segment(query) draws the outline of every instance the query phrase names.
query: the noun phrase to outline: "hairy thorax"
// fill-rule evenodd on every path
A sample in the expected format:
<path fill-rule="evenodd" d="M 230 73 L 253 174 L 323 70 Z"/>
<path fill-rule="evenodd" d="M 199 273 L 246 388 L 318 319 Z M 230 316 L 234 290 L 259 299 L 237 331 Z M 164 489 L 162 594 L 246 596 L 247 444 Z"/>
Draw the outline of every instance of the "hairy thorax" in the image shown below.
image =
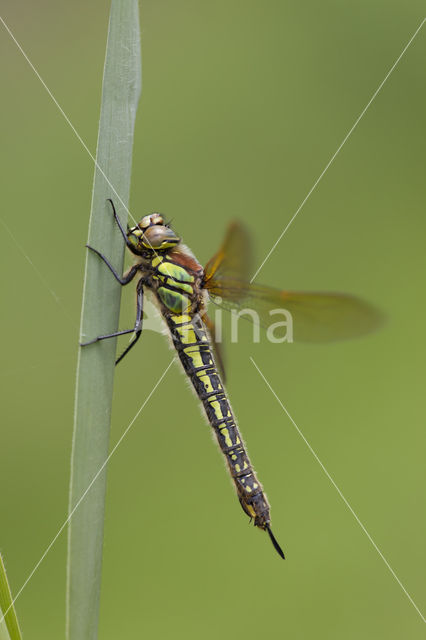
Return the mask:
<path fill-rule="evenodd" d="M 203 289 L 204 270 L 189 250 L 182 244 L 166 252 L 162 252 L 152 256 L 149 261 L 141 260 L 140 264 L 145 286 L 151 289 L 164 312 L 168 314 L 178 314 L 187 313 L 191 315 L 204 312 L 206 295 Z"/>

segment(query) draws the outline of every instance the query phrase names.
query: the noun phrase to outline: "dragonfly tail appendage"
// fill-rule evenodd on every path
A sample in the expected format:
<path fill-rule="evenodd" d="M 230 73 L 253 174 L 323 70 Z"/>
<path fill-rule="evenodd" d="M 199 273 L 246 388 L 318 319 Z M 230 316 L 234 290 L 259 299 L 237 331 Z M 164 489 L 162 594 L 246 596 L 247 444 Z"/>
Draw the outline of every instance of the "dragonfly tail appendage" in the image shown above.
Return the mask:
<path fill-rule="evenodd" d="M 266 525 L 265 528 L 268 533 L 272 543 L 275 549 L 282 559 L 286 559 L 283 551 L 278 542 L 273 534 L 271 529 L 269 525 Z"/>

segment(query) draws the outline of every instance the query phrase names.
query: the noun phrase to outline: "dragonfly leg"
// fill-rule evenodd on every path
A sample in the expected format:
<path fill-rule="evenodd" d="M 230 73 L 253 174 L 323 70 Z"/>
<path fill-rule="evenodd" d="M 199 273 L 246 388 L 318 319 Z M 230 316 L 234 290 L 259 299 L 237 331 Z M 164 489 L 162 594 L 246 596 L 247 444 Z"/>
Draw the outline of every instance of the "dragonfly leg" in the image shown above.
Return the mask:
<path fill-rule="evenodd" d="M 135 335 L 124 351 L 119 357 L 116 361 L 116 365 L 124 358 L 139 339 L 141 335 L 142 331 L 143 311 L 143 282 L 144 281 L 140 280 L 137 287 L 137 309 L 135 325 L 133 330 Z"/>
<path fill-rule="evenodd" d="M 81 343 L 80 342 L 80 346 L 84 347 L 95 343 L 102 340 L 119 336 L 131 333 L 135 332 L 134 331 L 134 329 L 127 329 L 129 330 L 125 330 L 114 332 L 110 334 L 101 335 L 87 342 Z"/>
<path fill-rule="evenodd" d="M 125 275 L 121 277 L 114 268 L 106 257 L 96 249 L 89 245 L 85 246 L 92 251 L 100 257 L 110 270 L 118 282 L 123 286 L 129 283 L 134 277 L 139 269 L 139 265 L 133 265 Z"/>
<path fill-rule="evenodd" d="M 127 334 L 134 333 L 136 334 L 134 339 L 130 343 L 126 349 L 116 362 L 116 364 L 124 357 L 139 338 L 142 330 L 143 302 L 143 286 L 138 284 L 137 297 L 137 315 L 134 328 L 115 332 L 108 334 L 101 335 L 85 343 L 79 343 L 82 347 L 90 345 L 102 340 L 111 338 Z"/>
<path fill-rule="evenodd" d="M 128 241 L 127 234 L 117 214 L 114 203 L 113 203 L 112 199 L 108 198 L 107 201 L 111 204 L 113 212 L 114 217 L 118 227 L 119 227 L 120 231 L 127 246 L 130 246 Z"/>

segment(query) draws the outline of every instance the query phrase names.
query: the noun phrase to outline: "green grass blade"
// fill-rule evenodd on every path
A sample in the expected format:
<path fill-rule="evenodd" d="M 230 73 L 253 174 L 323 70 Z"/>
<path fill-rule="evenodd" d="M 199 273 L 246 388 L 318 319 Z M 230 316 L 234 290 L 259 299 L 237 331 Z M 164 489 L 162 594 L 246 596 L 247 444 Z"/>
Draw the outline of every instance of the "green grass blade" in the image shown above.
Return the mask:
<path fill-rule="evenodd" d="M 6 574 L 2 556 L 0 554 L 0 640 L 22 640 L 21 632 L 19 626 L 14 607 L 12 604 L 12 597 Z"/>
<path fill-rule="evenodd" d="M 116 340 L 111 339 L 80 349 L 77 370 L 76 393 L 70 491 L 68 549 L 67 578 L 67 639 L 72 640 L 94 640 L 97 636 L 101 577 L 106 468 L 102 469 L 108 454 Z M 124 252 L 123 239 L 114 222 L 108 198 L 113 198 L 120 217 L 125 227 L 127 219 L 126 211 L 129 194 L 135 114 L 140 93 L 141 79 L 139 18 L 137 0 L 112 0 L 104 74 L 101 110 L 89 232 L 89 243 L 106 255 L 120 273 L 123 264 Z M 103 262 L 95 254 L 87 253 L 81 323 L 81 340 L 86 341 L 100 334 L 114 332 L 118 325 L 121 288 Z"/>

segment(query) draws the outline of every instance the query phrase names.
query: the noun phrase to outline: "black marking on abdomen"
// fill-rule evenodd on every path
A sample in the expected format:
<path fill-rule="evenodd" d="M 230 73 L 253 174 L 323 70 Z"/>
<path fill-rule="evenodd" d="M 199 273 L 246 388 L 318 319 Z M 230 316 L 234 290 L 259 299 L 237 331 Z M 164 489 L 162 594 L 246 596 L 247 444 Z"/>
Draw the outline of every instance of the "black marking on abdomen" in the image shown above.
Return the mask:
<path fill-rule="evenodd" d="M 231 475 L 235 485 L 242 508 L 254 521 L 255 525 L 263 529 L 268 527 L 270 520 L 269 506 L 261 484 L 255 474 L 234 418 L 233 413 L 214 360 L 207 333 L 200 319 L 196 317 L 190 322 L 184 322 L 186 333 L 178 330 L 182 328 L 182 323 L 178 324 L 170 313 L 166 319 L 174 344 L 183 367 L 191 381 L 198 396 L 202 403 L 209 422 L 214 431 L 218 443 L 224 456 Z M 185 339 L 190 337 L 192 341 L 186 344 Z M 192 340 L 195 334 L 196 340 Z"/>

